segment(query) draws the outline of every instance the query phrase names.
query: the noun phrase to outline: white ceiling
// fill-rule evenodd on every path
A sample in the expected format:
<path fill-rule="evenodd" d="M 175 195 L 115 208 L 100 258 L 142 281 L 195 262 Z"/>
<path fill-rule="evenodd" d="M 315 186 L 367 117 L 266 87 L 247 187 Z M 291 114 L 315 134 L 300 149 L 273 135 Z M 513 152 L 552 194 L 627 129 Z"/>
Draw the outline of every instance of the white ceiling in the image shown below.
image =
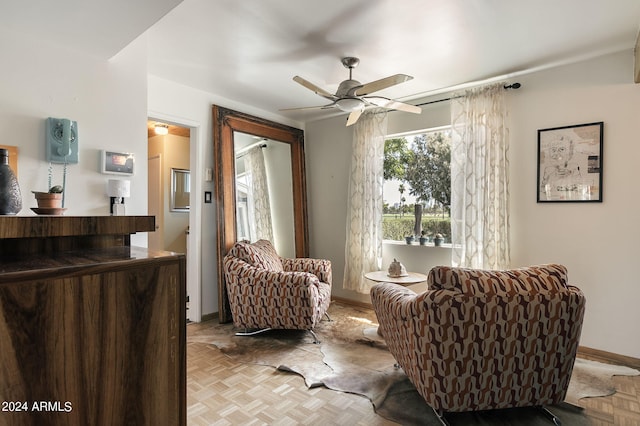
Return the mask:
<path fill-rule="evenodd" d="M 11 30 L 38 35 L 94 54 L 111 56 L 148 29 L 149 73 L 274 113 L 283 108 L 327 104 L 326 100 L 291 80 L 298 75 L 333 93 L 340 82 L 348 77 L 348 71 L 339 63 L 342 56 L 358 56 L 362 62 L 354 71 L 354 78 L 364 83 L 398 73 L 410 74 L 415 79 L 377 93 L 407 102 L 451 87 L 501 76 L 512 77 L 529 71 L 612 52 L 633 48 L 640 26 L 640 0 L 186 0 L 57 0 L 12 1 L 0 4 L 0 24 Z M 317 112 L 282 112 L 283 116 L 302 122 L 319 117 Z"/>
<path fill-rule="evenodd" d="M 183 0 L 30 0 L 0 0 L 0 29 L 7 30 L 25 36 L 61 45 L 90 54 L 97 57 L 107 59 L 115 55 Z"/>

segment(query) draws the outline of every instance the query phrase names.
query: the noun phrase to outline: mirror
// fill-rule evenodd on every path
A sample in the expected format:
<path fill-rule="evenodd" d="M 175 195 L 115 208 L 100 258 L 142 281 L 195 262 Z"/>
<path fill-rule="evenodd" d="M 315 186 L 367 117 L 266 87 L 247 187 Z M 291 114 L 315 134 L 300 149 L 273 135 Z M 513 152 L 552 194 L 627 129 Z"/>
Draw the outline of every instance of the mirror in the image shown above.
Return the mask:
<path fill-rule="evenodd" d="M 240 132 L 234 132 L 236 203 L 236 239 L 254 241 L 266 239 L 272 242 L 278 254 L 284 257 L 295 257 L 294 207 L 292 193 L 291 152 L 288 144 Z"/>
<path fill-rule="evenodd" d="M 170 210 L 174 212 L 188 212 L 190 207 L 190 171 L 185 169 L 181 169 L 171 168 L 171 183 L 170 206 Z"/>
<path fill-rule="evenodd" d="M 308 241 L 303 131 L 298 129 L 214 105 L 213 110 L 214 171 L 217 207 L 217 237 L 219 316 L 221 322 L 228 322 L 232 320 L 228 302 L 223 270 L 223 258 L 235 242 L 242 239 L 255 240 L 272 236 L 271 240 L 281 256 L 290 257 L 308 257 Z M 271 216 L 269 221 L 264 216 Z"/>

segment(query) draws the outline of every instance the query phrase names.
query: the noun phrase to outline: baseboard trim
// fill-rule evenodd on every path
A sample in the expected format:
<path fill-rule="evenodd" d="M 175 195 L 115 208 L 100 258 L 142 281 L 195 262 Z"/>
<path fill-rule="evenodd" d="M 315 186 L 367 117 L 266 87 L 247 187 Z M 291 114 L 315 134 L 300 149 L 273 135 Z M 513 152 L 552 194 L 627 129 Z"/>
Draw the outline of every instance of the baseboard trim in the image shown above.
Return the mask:
<path fill-rule="evenodd" d="M 582 346 L 578 346 L 578 356 L 582 355 L 583 356 L 595 360 L 618 365 L 622 365 L 640 370 L 640 359 L 636 358 L 600 350 Z"/>
<path fill-rule="evenodd" d="M 350 299 L 338 297 L 332 297 L 332 301 L 336 302 L 343 305 L 348 305 L 361 308 L 373 309 L 372 303 L 357 301 Z"/>
<path fill-rule="evenodd" d="M 219 318 L 219 313 L 217 312 L 213 312 L 215 313 L 211 313 L 202 315 L 201 320 L 201 322 L 210 321 Z"/>

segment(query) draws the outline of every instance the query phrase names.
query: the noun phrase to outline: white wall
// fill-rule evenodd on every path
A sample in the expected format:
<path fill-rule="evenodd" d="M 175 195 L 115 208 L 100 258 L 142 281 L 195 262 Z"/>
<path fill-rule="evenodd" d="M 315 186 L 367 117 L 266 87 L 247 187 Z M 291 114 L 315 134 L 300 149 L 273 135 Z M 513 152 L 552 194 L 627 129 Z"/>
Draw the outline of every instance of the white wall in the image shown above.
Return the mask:
<path fill-rule="evenodd" d="M 3 144 L 19 146 L 18 178 L 23 198 L 23 209 L 19 215 L 34 215 L 30 208 L 36 205 L 31 191 L 47 191 L 48 169 L 45 153 L 45 121 L 47 117 L 66 118 L 78 121 L 79 163 L 68 166 L 66 201 L 67 215 L 109 215 L 109 199 L 106 194 L 106 181 L 111 176 L 99 173 L 99 154 L 102 149 L 135 153 L 136 159 L 136 174 L 131 180 L 131 197 L 125 200 L 127 214 L 147 214 L 146 113 L 146 44 L 136 40 L 109 62 L 82 55 L 62 47 L 49 44 L 46 40 L 32 40 L 16 34 L 0 30 L 0 50 L 3 65 L 0 72 L 0 127 L 3 131 Z M 146 234 L 133 235 L 132 244 L 146 246 Z M 54 165 L 54 174 L 61 175 L 62 165 Z"/>
<path fill-rule="evenodd" d="M 640 342 L 634 329 L 640 322 L 640 311 L 636 306 L 640 297 L 640 281 L 635 267 L 637 244 L 640 239 L 640 222 L 637 218 L 640 207 L 640 193 L 633 172 L 640 154 L 638 139 L 640 132 L 640 86 L 632 83 L 632 50 L 579 63 L 517 77 L 524 87 L 516 91 L 509 91 L 507 96 L 510 107 L 510 128 L 512 265 L 519 266 L 547 262 L 558 262 L 568 266 L 570 282 L 580 287 L 588 299 L 581 344 L 587 347 L 640 358 Z M 359 301 L 369 301 L 368 295 L 360 295 L 342 288 L 346 218 L 347 192 L 352 130 L 344 127 L 344 116 L 306 124 L 311 256 L 332 259 L 334 271 L 333 295 Z M 603 203 L 536 204 L 536 157 L 538 129 L 591 122 L 604 121 Z M 389 115 L 389 134 L 441 125 L 448 120 L 448 102 L 426 107 L 419 118 L 394 112 Z M 423 250 L 424 263 L 432 263 L 428 250 Z"/>
<path fill-rule="evenodd" d="M 568 266 L 570 281 L 582 289 L 587 297 L 587 307 L 581 345 L 634 357 L 640 358 L 640 339 L 635 328 L 640 322 L 640 310 L 636 308 L 640 295 L 640 278 L 635 268 L 640 236 L 640 223 L 637 212 L 640 208 L 640 193 L 634 173 L 640 153 L 638 138 L 640 131 L 640 86 L 633 84 L 633 51 L 627 51 L 593 60 L 519 78 L 524 87 L 511 95 L 511 175 L 512 261 L 515 266 L 547 262 L 558 262 Z M 603 203 L 536 204 L 537 129 L 604 121 L 603 186 Z"/>

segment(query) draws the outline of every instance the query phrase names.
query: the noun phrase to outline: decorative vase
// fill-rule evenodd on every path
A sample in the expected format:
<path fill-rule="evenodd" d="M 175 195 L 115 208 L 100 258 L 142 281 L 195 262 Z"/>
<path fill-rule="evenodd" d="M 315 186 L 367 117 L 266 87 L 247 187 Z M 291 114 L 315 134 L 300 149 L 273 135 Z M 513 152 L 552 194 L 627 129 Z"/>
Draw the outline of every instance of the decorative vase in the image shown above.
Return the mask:
<path fill-rule="evenodd" d="M 0 149 L 0 215 L 14 215 L 21 211 L 22 207 L 22 197 L 18 182 L 14 172 L 9 165 L 9 153 L 7 149 Z"/>

